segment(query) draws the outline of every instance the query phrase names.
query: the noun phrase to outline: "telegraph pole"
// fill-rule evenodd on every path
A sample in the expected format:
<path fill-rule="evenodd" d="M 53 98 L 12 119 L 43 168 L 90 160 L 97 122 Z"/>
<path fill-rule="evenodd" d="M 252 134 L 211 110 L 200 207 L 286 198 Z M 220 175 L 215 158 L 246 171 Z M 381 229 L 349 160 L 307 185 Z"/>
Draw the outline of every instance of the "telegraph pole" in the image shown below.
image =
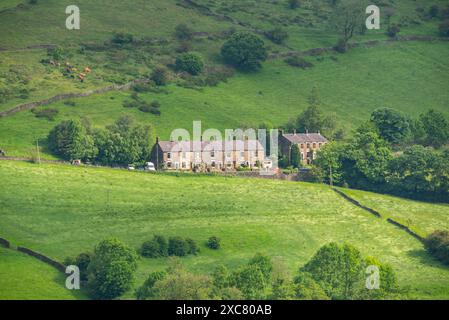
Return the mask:
<path fill-rule="evenodd" d="M 41 161 L 40 160 L 40 154 L 39 149 L 38 138 L 36 141 L 37 159 L 38 157 L 37 161 L 38 159 L 38 163 L 39 165 Z"/>
<path fill-rule="evenodd" d="M 332 170 L 332 166 L 329 166 L 329 176 L 330 186 L 332 189 L 333 185 L 333 179 Z"/>

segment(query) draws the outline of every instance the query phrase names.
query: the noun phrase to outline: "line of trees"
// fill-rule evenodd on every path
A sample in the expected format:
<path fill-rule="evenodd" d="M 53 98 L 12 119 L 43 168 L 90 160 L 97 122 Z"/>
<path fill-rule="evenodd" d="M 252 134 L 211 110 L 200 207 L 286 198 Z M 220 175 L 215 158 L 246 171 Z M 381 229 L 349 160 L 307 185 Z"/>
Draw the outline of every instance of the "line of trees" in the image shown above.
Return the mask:
<path fill-rule="evenodd" d="M 258 253 L 246 264 L 231 270 L 219 264 L 210 275 L 189 273 L 183 266 L 179 258 L 169 257 L 169 267 L 165 270 L 153 272 L 135 292 L 137 299 L 142 300 L 151 299 L 174 300 L 201 300 L 208 299 L 231 300 L 252 299 L 309 300 L 350 299 L 396 299 L 407 292 L 399 288 L 395 272 L 390 265 L 382 263 L 371 257 L 363 257 L 358 249 L 348 244 L 329 243 L 320 248 L 310 260 L 298 270 L 294 277 L 290 277 L 289 273 L 284 265 L 274 262 L 268 257 Z M 92 252 L 82 253 L 75 258 L 66 258 L 65 264 L 79 266 L 82 285 L 93 299 L 116 299 L 131 289 L 135 279 L 134 275 L 137 268 L 138 256 L 135 250 L 118 240 L 113 238 L 101 241 Z M 369 266 L 378 268 L 378 286 L 373 285 L 369 291 L 366 285 L 368 280 L 373 280 L 367 272 Z"/>
<path fill-rule="evenodd" d="M 449 201 L 449 150 L 447 146 L 449 142 L 449 122 L 441 112 L 430 110 L 420 115 L 418 119 L 411 119 L 394 109 L 382 108 L 374 111 L 369 122 L 365 123 L 357 129 L 352 139 L 346 142 L 332 142 L 324 146 L 317 155 L 313 170 L 315 179 L 319 181 L 329 183 L 331 171 L 333 183 L 343 186 L 394 194 L 414 198 L 443 201 Z"/>
<path fill-rule="evenodd" d="M 143 285 L 136 290 L 136 296 L 139 300 L 152 299 L 175 300 L 221 299 L 226 300 L 253 299 L 308 300 L 351 299 L 389 299 L 397 297 L 406 292 L 399 289 L 395 272 L 389 265 L 383 264 L 371 257 L 363 257 L 359 250 L 348 244 L 339 245 L 335 243 L 330 243 L 319 249 L 309 262 L 299 269 L 295 276 L 291 278 L 283 265 L 276 264 L 267 256 L 257 253 L 248 263 L 233 270 L 227 268 L 223 266 L 217 266 L 210 276 L 193 274 L 185 270 L 178 260 L 172 260 L 168 269 L 151 273 Z M 379 285 L 376 289 L 368 290 L 366 285 L 368 276 L 366 272 L 368 266 L 377 267 L 379 272 Z"/>
<path fill-rule="evenodd" d="M 51 151 L 66 160 L 74 160 L 79 159 L 85 162 L 92 162 L 104 165 L 117 166 L 125 166 L 130 164 L 147 162 L 150 157 L 151 151 L 153 144 L 153 128 L 149 125 L 145 125 L 137 124 L 130 116 L 123 116 L 117 120 L 114 124 L 108 126 L 104 129 L 92 128 L 90 122 L 85 119 L 64 121 L 54 127 L 48 135 L 48 145 Z"/>

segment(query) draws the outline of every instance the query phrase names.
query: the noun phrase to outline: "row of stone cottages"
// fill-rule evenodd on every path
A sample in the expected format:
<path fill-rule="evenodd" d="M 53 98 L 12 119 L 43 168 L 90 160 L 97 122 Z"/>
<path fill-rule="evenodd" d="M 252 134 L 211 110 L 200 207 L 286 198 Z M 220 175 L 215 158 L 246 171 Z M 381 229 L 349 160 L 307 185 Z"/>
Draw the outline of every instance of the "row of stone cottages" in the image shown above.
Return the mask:
<path fill-rule="evenodd" d="M 244 166 L 252 169 L 259 168 L 270 169 L 272 166 L 272 161 L 267 158 L 264 146 L 257 140 L 210 141 L 160 141 L 158 138 L 152 152 L 151 160 L 155 165 L 157 170 L 161 169 L 170 170 L 201 171 L 214 171 L 235 170 L 240 167 Z M 301 161 L 306 165 L 312 163 L 316 156 L 317 151 L 329 141 L 319 133 L 294 133 L 290 134 L 281 134 L 279 140 L 280 151 L 286 155 L 290 155 L 292 146 L 296 144 L 299 148 L 301 155 Z"/>

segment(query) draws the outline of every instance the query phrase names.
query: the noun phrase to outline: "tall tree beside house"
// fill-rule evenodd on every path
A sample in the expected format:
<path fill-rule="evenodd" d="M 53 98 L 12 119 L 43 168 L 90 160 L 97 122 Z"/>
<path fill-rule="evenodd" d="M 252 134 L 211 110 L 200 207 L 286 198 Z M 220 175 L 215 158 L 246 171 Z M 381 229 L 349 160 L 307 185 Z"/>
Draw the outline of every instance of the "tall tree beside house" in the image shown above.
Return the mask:
<path fill-rule="evenodd" d="M 314 167 L 321 169 L 320 175 L 324 181 L 320 181 L 330 184 L 342 184 L 341 157 L 345 151 L 345 146 L 346 145 L 334 142 L 330 142 L 322 147 L 317 154 L 317 157 L 314 162 Z"/>
<path fill-rule="evenodd" d="M 403 192 L 412 195 L 423 193 L 428 193 L 437 191 L 438 185 L 438 178 L 435 174 L 435 166 L 440 164 L 438 162 L 439 158 L 437 153 L 430 149 L 419 145 L 414 145 L 404 151 L 402 155 L 393 159 L 388 167 L 391 174 L 390 181 L 395 186 Z M 439 173 L 444 177 L 444 172 Z"/>
<path fill-rule="evenodd" d="M 290 155 L 290 165 L 296 168 L 302 167 L 301 166 L 301 162 L 302 164 L 301 157 L 301 153 L 299 148 L 297 144 L 293 144 L 291 148 Z"/>
<path fill-rule="evenodd" d="M 438 148 L 449 143 L 449 122 L 444 114 L 435 110 L 431 109 L 425 113 L 420 115 L 420 122 L 425 133 L 424 142 L 428 145 L 433 147 Z"/>
<path fill-rule="evenodd" d="M 300 132 L 322 132 L 326 137 L 331 138 L 333 137 L 335 130 L 337 126 L 335 116 L 334 114 L 329 114 L 325 115 L 320 108 L 321 102 L 319 95 L 318 90 L 315 86 L 311 92 L 308 98 L 308 108 L 301 113 L 293 124 L 294 128 L 288 128 L 291 129 L 295 129 Z"/>
<path fill-rule="evenodd" d="M 343 179 L 350 184 L 350 186 L 368 189 L 378 188 L 384 184 L 388 169 L 389 161 L 393 158 L 392 153 L 388 143 L 380 137 L 378 133 L 368 124 L 361 126 L 356 132 L 346 151 L 342 156 L 342 165 Z"/>
<path fill-rule="evenodd" d="M 80 159 L 84 161 L 94 159 L 98 151 L 94 144 L 92 137 L 88 134 L 87 130 L 79 120 L 68 120 L 60 123 L 51 130 L 48 137 L 49 148 L 56 154 L 67 160 L 71 160 Z"/>
<path fill-rule="evenodd" d="M 371 115 L 371 121 L 375 126 L 378 130 L 381 137 L 385 140 L 393 144 L 399 144 L 403 142 L 410 137 L 410 126 L 411 120 L 404 115 L 400 112 L 394 109 L 388 108 L 379 108 L 374 111 Z"/>
<path fill-rule="evenodd" d="M 97 161 L 103 164 L 112 165 L 126 165 L 138 162 L 144 162 L 149 160 L 153 141 L 152 127 L 148 125 L 144 126 L 145 125 L 136 124 L 132 118 L 128 116 L 125 116 L 118 119 L 114 124 L 107 127 L 106 130 L 97 130 L 95 134 L 95 143 L 99 150 Z"/>

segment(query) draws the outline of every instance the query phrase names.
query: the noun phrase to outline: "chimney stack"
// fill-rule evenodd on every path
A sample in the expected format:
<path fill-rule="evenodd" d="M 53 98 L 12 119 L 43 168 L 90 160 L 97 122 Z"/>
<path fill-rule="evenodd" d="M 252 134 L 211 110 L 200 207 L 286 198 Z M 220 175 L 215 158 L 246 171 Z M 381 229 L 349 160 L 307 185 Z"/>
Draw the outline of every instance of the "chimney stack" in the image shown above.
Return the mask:
<path fill-rule="evenodd" d="M 158 135 L 156 138 L 156 144 L 158 144 L 160 139 Z"/>
<path fill-rule="evenodd" d="M 296 129 L 294 129 L 294 135 L 296 135 Z"/>
<path fill-rule="evenodd" d="M 308 130 L 308 129 L 305 130 L 306 132 L 307 135 L 309 133 Z"/>

